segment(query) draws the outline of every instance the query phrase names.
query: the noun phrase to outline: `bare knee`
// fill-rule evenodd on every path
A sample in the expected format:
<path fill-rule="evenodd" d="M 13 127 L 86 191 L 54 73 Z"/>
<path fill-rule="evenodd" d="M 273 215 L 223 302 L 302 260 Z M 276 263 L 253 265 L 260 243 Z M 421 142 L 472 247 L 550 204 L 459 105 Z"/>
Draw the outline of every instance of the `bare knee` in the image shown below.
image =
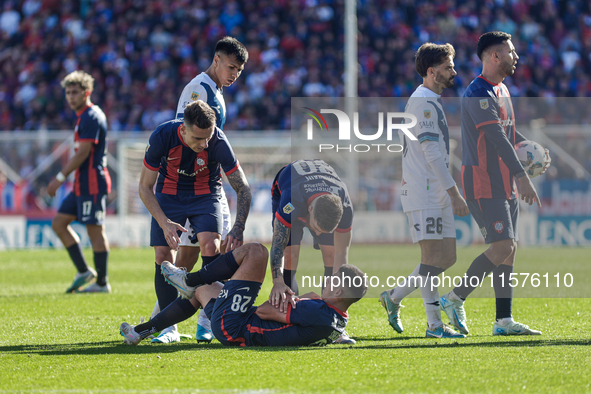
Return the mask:
<path fill-rule="evenodd" d="M 452 253 L 450 253 L 446 255 L 442 256 L 440 269 L 441 268 L 445 270 L 449 268 L 454 265 L 457 260 L 457 256 L 455 252 L 455 251 Z"/>
<path fill-rule="evenodd" d="M 498 265 L 502 263 L 513 254 L 516 249 L 516 245 L 514 240 L 510 239 L 492 243 L 489 249 L 492 255 L 488 256 L 495 265 Z"/>
<path fill-rule="evenodd" d="M 262 261 L 266 264 L 269 254 L 267 248 L 263 245 L 259 243 L 252 243 L 247 245 L 249 249 L 248 252 L 252 257 L 253 259 Z"/>
<path fill-rule="evenodd" d="M 171 249 L 166 247 L 156 247 L 155 250 L 155 255 L 156 263 L 160 265 L 163 261 L 167 261 L 172 262 L 174 261 Z"/>

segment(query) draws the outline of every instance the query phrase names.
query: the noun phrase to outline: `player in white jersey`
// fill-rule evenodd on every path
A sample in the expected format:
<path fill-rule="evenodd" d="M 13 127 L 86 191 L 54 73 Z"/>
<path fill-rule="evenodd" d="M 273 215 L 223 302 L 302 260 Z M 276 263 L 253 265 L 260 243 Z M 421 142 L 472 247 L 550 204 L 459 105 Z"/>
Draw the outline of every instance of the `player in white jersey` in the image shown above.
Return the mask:
<path fill-rule="evenodd" d="M 389 323 L 395 331 L 401 333 L 403 328 L 400 318 L 401 300 L 420 287 L 428 320 L 427 337 L 450 338 L 462 338 L 466 336 L 456 332 L 441 321 L 438 288 L 433 285 L 432 278 L 438 275 L 454 264 L 456 259 L 456 241 L 454 215 L 464 216 L 469 213 L 467 205 L 460 193 L 449 171 L 449 136 L 447 124 L 440 97 L 444 88 L 452 87 L 455 75 L 454 62 L 455 51 L 450 44 L 440 45 L 426 43 L 421 46 L 416 54 L 415 62 L 416 70 L 423 79 L 423 84 L 419 86 L 411 96 L 404 112 L 413 113 L 417 119 L 417 125 L 410 130 L 418 141 L 410 140 L 404 133 L 400 132 L 400 137 L 403 142 L 403 176 L 401 192 L 401 200 L 404 211 L 408 216 L 411 234 L 414 243 L 418 242 L 421 248 L 421 262 L 407 278 L 404 284 L 380 295 L 380 301 L 387 311 Z"/>
<path fill-rule="evenodd" d="M 230 37 L 224 37 L 216 43 L 214 58 L 210 67 L 205 71 L 193 78 L 184 88 L 177 104 L 176 117 L 182 118 L 187 105 L 194 101 L 200 100 L 205 102 L 216 112 L 216 126 L 223 130 L 226 118 L 226 109 L 222 88 L 232 85 L 240 75 L 248 59 L 248 52 L 244 45 L 234 38 Z M 219 256 L 219 251 L 202 251 L 197 240 L 197 236 L 187 220 L 184 227 L 190 231 L 181 234 L 180 238 L 181 242 L 175 263 L 176 267 L 184 267 L 189 273 L 198 260 L 201 251 L 204 266 Z M 223 187 L 222 190 L 221 204 L 223 215 L 223 223 L 221 253 L 231 250 L 242 245 L 242 230 L 237 234 L 231 232 L 231 217 L 228 203 Z M 197 342 L 210 342 L 213 337 L 210 327 L 210 323 L 200 309 L 196 335 Z M 181 341 L 175 325 L 166 329 L 156 338 L 152 342 L 166 343 Z M 156 315 L 160 310 L 157 302 L 152 315 Z"/>

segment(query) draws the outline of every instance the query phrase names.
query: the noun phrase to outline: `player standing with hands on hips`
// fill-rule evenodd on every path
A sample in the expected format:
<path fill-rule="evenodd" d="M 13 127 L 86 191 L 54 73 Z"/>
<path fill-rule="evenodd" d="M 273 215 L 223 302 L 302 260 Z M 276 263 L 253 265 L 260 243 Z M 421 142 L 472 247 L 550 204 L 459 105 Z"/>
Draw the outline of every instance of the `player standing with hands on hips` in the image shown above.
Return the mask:
<path fill-rule="evenodd" d="M 476 221 L 489 248 L 474 260 L 468 269 L 460 286 L 440 298 L 441 306 L 457 329 L 464 334 L 468 334 L 467 321 L 463 305 L 465 300 L 487 275 L 492 272 L 496 301 L 496 320 L 493 327 L 493 335 L 541 335 L 540 331 L 531 329 L 526 325 L 514 321 L 512 317 L 512 291 L 510 275 L 513 271 L 518 238 L 517 226 L 519 207 L 515 183 L 517 183 L 522 200 L 531 205 L 535 203 L 541 206 L 536 190 L 517 157 L 514 145 L 527 139 L 516 130 L 514 111 L 509 91 L 502 81 L 514 73 L 519 57 L 511 40 L 511 34 L 496 31 L 483 34 L 478 40 L 477 53 L 483 64 L 482 73 L 467 87 L 462 100 L 462 127 L 463 158 L 462 173 L 464 195 L 471 213 Z M 549 153 L 546 149 L 546 170 L 550 163 Z"/>
<path fill-rule="evenodd" d="M 440 338 L 462 338 L 466 336 L 458 333 L 442 322 L 438 290 L 431 280 L 453 265 L 456 260 L 456 235 L 454 215 L 465 216 L 470 212 L 449 171 L 449 132 L 440 97 L 443 89 L 452 87 L 454 78 L 457 74 L 454 69 L 455 50 L 450 44 L 440 45 L 426 43 L 421 46 L 416 54 L 415 63 L 418 74 L 423 78 L 423 82 L 410 97 L 404 112 L 413 113 L 418 120 L 417 125 L 409 130 L 416 136 L 418 141 L 410 141 L 403 132 L 399 133 L 404 146 L 402 159 L 403 171 L 401 198 L 403 208 L 408 217 L 413 243 L 419 243 L 421 250 L 421 262 L 405 281 L 404 285 L 380 294 L 380 301 L 388 313 L 388 321 L 395 331 L 401 333 L 403 328 L 400 318 L 401 301 L 419 286 L 421 292 L 427 317 L 428 325 L 425 336 Z"/>
<path fill-rule="evenodd" d="M 107 267 L 109 251 L 109 244 L 106 236 L 104 223 L 106 207 L 106 198 L 111 188 L 111 179 L 107 168 L 106 151 L 107 120 L 102 110 L 91 102 L 90 97 L 93 90 L 94 78 L 83 71 L 74 71 L 66 76 L 61 82 L 68 104 L 78 117 L 74 132 L 75 154 L 47 187 L 47 192 L 52 198 L 70 173 L 75 172 L 74 190 L 65 198 L 52 222 L 52 228 L 65 246 L 78 272 L 72 284 L 66 291 L 67 293 L 78 292 L 90 292 L 111 293 L 111 288 L 108 279 Z M 79 237 L 69 225 L 75 220 L 85 225 L 93 250 L 96 271 L 88 266 L 81 250 Z M 81 290 L 82 286 L 93 281 L 96 277 L 96 282 Z"/>

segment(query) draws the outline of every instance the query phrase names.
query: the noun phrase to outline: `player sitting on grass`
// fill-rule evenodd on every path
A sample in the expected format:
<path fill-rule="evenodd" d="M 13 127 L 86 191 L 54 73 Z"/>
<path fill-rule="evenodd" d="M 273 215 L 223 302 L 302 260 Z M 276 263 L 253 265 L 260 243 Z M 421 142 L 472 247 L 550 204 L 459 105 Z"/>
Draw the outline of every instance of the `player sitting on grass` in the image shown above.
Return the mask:
<path fill-rule="evenodd" d="M 169 282 L 179 290 L 181 296 L 147 323 L 133 326 L 123 322 L 119 330 L 126 344 L 133 345 L 157 331 L 190 318 L 201 306 L 210 320 L 213 333 L 217 340 L 227 346 L 299 346 L 332 343 L 344 332 L 347 322 L 347 310 L 349 306 L 363 297 L 367 290 L 363 271 L 352 265 L 342 265 L 335 275 L 340 279 L 337 287 L 327 286 L 320 297 L 312 292 L 295 299 L 295 306 L 289 304 L 287 313 L 281 312 L 267 301 L 257 307 L 253 306 L 265 277 L 268 258 L 268 250 L 260 244 L 251 243 L 227 253 L 195 273 L 188 273 L 166 261 L 162 265 L 162 273 Z M 224 286 L 218 281 L 230 279 Z"/>

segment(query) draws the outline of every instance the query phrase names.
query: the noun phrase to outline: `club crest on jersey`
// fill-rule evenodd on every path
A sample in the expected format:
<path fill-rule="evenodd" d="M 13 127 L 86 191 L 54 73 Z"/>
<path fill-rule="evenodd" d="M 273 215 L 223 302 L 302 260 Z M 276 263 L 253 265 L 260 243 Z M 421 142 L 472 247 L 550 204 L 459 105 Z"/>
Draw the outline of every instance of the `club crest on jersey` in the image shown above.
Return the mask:
<path fill-rule="evenodd" d="M 431 111 L 429 110 L 424 110 L 424 116 L 427 120 L 428 119 L 431 117 Z"/>
<path fill-rule="evenodd" d="M 204 166 L 205 165 L 205 161 L 201 158 L 198 158 L 197 160 L 197 164 L 200 166 Z"/>
<path fill-rule="evenodd" d="M 488 109 L 489 106 L 488 99 L 483 99 L 479 101 L 480 105 L 480 108 L 484 110 Z"/>
<path fill-rule="evenodd" d="M 285 214 L 289 214 L 294 211 L 295 208 L 294 207 L 291 203 L 289 203 L 283 207 L 283 211 Z"/>
<path fill-rule="evenodd" d="M 495 231 L 500 234 L 501 233 L 503 232 L 504 228 L 504 221 L 499 221 L 495 222 L 493 226 L 494 226 Z"/>
<path fill-rule="evenodd" d="M 199 94 L 199 93 L 193 91 L 190 98 L 191 98 L 192 101 L 196 101 L 198 100 L 200 95 Z"/>

